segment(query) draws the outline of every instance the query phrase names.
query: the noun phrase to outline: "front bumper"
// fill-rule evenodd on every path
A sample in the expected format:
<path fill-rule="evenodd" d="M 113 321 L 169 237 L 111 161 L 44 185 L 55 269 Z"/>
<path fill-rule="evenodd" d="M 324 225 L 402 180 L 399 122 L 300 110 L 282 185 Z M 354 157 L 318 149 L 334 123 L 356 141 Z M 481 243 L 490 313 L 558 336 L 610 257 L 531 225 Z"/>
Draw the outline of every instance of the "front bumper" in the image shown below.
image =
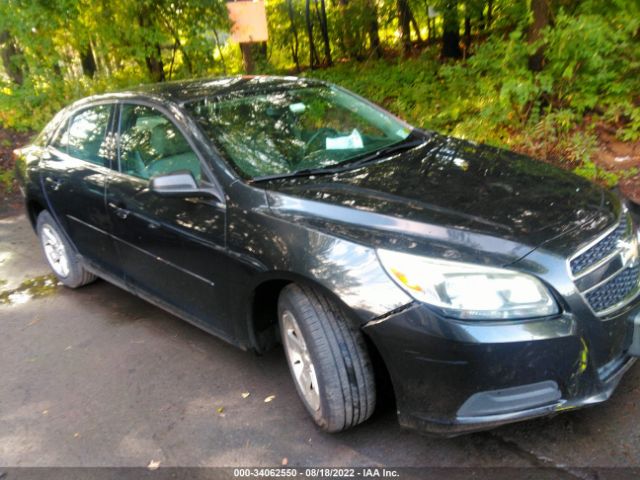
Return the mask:
<path fill-rule="evenodd" d="M 574 315 L 568 313 L 552 318 L 515 322 L 465 322 L 444 318 L 424 305 L 415 303 L 400 311 L 365 325 L 364 330 L 376 345 L 389 371 L 395 392 L 399 421 L 403 426 L 430 433 L 452 436 L 578 408 L 605 401 L 611 396 L 622 376 L 632 365 L 640 348 L 640 325 L 635 328 L 636 333 L 634 342 L 634 319 L 640 319 L 640 302 L 630 307 L 625 312 L 598 325 L 601 334 L 593 335 L 593 325 L 586 329 Z"/>

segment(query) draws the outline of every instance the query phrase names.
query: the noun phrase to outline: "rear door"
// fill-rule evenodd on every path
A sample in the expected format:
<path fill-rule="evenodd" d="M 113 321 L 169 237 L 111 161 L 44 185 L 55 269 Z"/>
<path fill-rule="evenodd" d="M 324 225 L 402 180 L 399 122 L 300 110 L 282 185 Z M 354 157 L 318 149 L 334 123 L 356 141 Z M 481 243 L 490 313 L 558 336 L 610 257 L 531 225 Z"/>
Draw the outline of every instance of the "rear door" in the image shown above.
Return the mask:
<path fill-rule="evenodd" d="M 118 170 L 110 179 L 107 189 L 107 206 L 113 229 L 113 233 L 127 282 L 150 295 L 166 307 L 179 310 L 193 321 L 221 336 L 231 339 L 233 330 L 224 307 L 227 300 L 224 265 L 228 260 L 225 247 L 225 205 L 211 199 L 180 198 L 159 196 L 149 190 L 149 179 L 154 176 L 180 171 L 190 171 L 201 187 L 211 185 L 211 177 L 187 137 L 166 114 L 151 106 L 127 103 L 121 105 L 119 124 Z"/>
<path fill-rule="evenodd" d="M 109 221 L 105 205 L 106 180 L 110 172 L 115 153 L 115 140 L 110 131 L 113 120 L 114 108 L 112 104 L 102 104 L 84 108 L 74 112 L 60 128 L 50 143 L 41 163 L 41 177 L 49 209 L 80 253 L 91 262 L 104 269 L 111 270 L 116 262 L 115 248 L 109 234 Z"/>

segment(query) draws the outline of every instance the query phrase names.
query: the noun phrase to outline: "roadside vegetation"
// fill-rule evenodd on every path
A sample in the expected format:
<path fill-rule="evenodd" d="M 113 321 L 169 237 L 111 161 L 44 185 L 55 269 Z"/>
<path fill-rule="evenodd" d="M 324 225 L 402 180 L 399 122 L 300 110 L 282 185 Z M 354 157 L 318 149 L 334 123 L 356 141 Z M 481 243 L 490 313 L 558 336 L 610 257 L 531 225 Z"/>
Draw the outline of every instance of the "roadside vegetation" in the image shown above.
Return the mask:
<path fill-rule="evenodd" d="M 4 128 L 2 156 L 18 132 L 38 131 L 62 105 L 88 94 L 119 89 L 140 83 L 243 73 L 295 74 L 331 80 L 375 101 L 411 123 L 429 129 L 528 153 L 607 185 L 632 182 L 640 164 L 640 2 L 623 0 L 320 0 L 266 0 L 270 41 L 241 50 L 228 36 L 230 28 L 225 4 L 220 0 L 185 1 L 181 0 L 55 0 L 51 1 L 5 0 L 0 5 L 0 127 Z M 12 184 L 6 157 L 0 164 L 0 189 Z"/>

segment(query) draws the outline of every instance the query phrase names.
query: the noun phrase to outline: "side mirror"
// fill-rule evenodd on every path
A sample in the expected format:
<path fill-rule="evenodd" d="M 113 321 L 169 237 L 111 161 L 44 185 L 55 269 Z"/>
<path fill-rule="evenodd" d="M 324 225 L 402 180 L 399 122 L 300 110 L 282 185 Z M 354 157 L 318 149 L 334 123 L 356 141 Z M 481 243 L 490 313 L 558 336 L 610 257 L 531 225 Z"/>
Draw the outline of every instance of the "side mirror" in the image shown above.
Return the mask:
<path fill-rule="evenodd" d="M 149 185 L 151 191 L 161 196 L 181 197 L 185 198 L 202 197 L 217 198 L 214 192 L 209 189 L 201 188 L 198 186 L 195 179 L 190 171 L 184 170 L 163 175 L 159 175 L 151 178 Z"/>

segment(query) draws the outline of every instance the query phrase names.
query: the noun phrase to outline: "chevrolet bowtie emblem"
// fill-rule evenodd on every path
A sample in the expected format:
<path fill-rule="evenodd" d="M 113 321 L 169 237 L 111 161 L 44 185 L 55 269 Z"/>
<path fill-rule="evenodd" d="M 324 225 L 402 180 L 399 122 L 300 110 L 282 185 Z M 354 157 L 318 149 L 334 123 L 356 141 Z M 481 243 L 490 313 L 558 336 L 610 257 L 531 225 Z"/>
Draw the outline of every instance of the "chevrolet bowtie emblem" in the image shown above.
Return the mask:
<path fill-rule="evenodd" d="M 622 262 L 625 267 L 632 267 L 638 264 L 639 259 L 638 244 L 638 240 L 635 234 L 632 238 L 624 240 L 620 240 L 618 244 L 621 250 L 621 258 Z"/>

